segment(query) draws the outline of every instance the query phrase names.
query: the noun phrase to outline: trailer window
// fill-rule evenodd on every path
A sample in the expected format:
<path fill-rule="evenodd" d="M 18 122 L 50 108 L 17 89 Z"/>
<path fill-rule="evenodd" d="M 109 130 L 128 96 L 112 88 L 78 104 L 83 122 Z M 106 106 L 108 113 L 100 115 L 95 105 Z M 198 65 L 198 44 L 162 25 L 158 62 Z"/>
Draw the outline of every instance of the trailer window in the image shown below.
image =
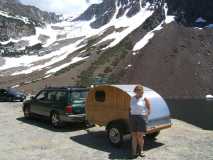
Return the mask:
<path fill-rule="evenodd" d="M 99 102 L 104 102 L 105 100 L 106 95 L 104 91 L 96 91 L 95 96 L 96 101 Z"/>

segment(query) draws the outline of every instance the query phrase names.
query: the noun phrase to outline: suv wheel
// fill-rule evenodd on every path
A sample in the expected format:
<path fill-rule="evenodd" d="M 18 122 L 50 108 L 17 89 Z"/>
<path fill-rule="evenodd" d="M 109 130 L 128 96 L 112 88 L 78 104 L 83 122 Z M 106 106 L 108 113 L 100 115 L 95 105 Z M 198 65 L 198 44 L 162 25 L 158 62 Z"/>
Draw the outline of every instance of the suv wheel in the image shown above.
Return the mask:
<path fill-rule="evenodd" d="M 30 110 L 30 106 L 25 106 L 23 111 L 24 113 L 24 117 L 26 118 L 30 118 L 31 116 Z"/>
<path fill-rule="evenodd" d="M 54 112 L 52 113 L 50 119 L 51 117 L 51 125 L 56 128 L 60 127 L 61 125 L 61 121 L 58 113 Z"/>
<path fill-rule="evenodd" d="M 108 128 L 107 126 L 107 133 L 109 141 L 112 145 L 116 147 L 120 147 L 122 145 L 123 141 L 123 136 L 124 134 L 123 129 L 121 125 L 121 124 L 112 123 Z"/>

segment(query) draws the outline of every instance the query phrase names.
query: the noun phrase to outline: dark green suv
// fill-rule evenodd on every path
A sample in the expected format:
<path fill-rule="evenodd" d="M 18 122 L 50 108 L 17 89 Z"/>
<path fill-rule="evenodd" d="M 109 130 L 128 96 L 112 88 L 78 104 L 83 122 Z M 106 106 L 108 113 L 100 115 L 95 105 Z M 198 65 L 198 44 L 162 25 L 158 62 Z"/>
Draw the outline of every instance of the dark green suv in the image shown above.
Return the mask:
<path fill-rule="evenodd" d="M 59 127 L 62 123 L 63 122 L 81 122 L 85 121 L 85 103 L 86 99 L 89 89 L 85 88 L 77 87 L 54 87 L 56 88 L 51 87 L 40 91 L 36 96 L 31 98 L 31 100 L 25 101 L 23 105 L 23 109 L 24 115 L 27 119 L 28 118 L 34 114 L 44 116 L 50 118 L 51 124 L 55 127 Z"/>

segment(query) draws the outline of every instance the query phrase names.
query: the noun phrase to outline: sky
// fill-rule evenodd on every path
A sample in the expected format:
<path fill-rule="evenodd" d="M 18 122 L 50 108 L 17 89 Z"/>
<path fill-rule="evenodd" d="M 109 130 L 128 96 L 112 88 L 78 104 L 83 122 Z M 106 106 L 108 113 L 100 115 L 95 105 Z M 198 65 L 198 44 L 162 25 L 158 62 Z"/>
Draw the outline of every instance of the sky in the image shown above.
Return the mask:
<path fill-rule="evenodd" d="M 42 10 L 54 12 L 61 14 L 68 14 L 72 15 L 73 14 L 77 14 L 82 13 L 85 9 L 86 11 L 87 7 L 93 3 L 99 3 L 103 0 L 19 0 L 24 4 L 29 5 L 33 5 L 41 9 Z"/>

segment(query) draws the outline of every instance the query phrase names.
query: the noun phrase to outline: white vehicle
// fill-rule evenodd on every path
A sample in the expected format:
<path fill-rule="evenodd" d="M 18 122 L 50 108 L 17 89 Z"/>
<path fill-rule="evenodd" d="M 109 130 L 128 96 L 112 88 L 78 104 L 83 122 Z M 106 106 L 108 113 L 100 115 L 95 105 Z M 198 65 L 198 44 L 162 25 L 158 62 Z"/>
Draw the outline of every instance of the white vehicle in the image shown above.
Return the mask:
<path fill-rule="evenodd" d="M 206 95 L 206 100 L 213 100 L 213 95 Z"/>

